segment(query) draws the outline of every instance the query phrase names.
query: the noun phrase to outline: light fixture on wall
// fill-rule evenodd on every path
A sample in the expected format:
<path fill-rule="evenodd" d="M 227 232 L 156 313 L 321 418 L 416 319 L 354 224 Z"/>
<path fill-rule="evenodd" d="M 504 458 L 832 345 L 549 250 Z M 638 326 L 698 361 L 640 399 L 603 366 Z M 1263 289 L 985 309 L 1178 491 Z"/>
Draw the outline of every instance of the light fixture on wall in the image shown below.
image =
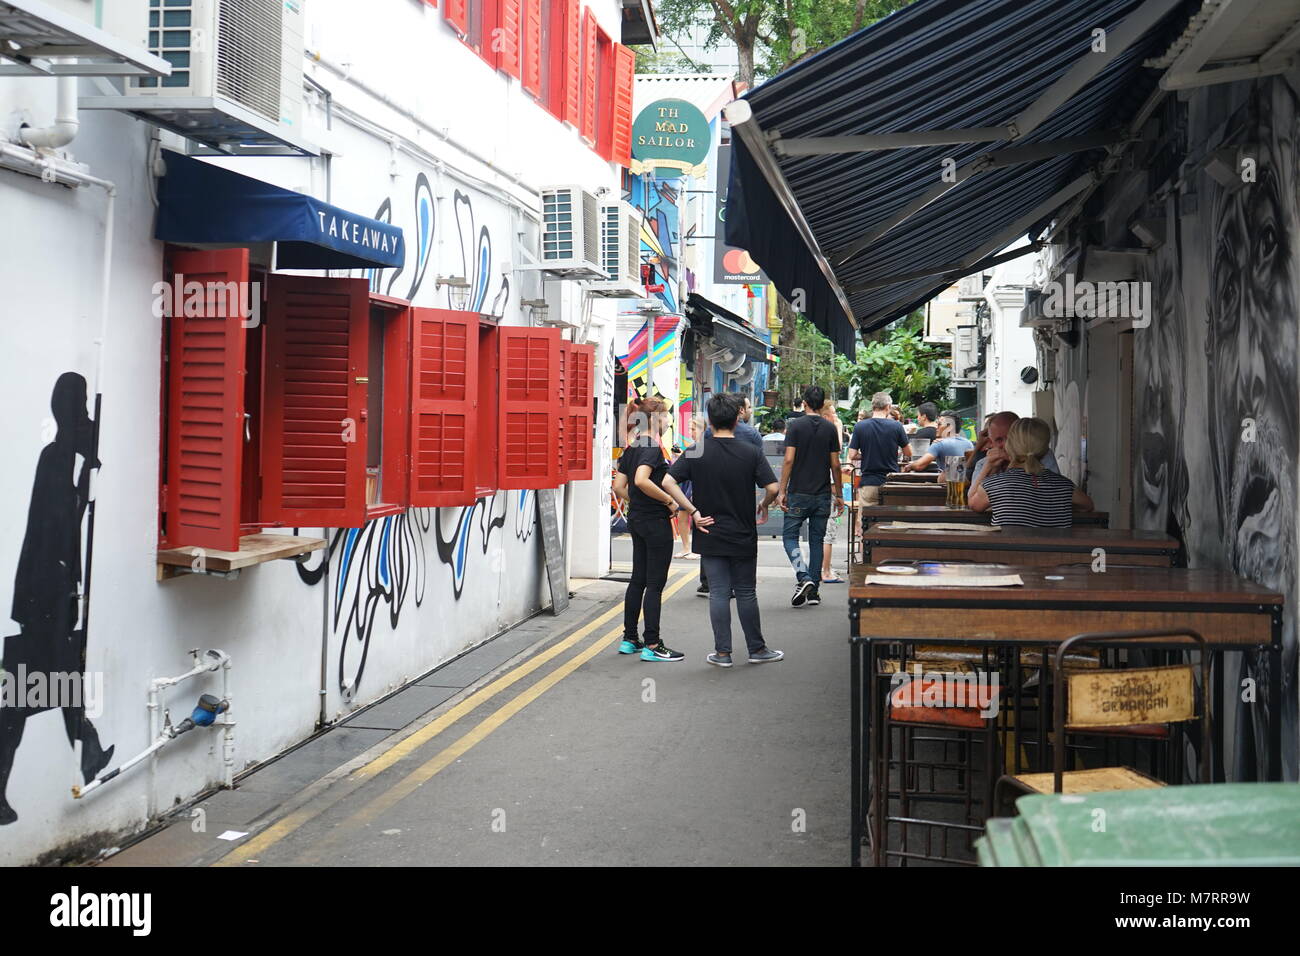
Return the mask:
<path fill-rule="evenodd" d="M 544 299 L 530 299 L 526 300 L 521 300 L 521 305 L 529 310 L 533 324 L 540 325 L 546 324 L 549 316 L 549 303 Z"/>
<path fill-rule="evenodd" d="M 450 303 L 453 308 L 459 310 L 465 310 L 470 297 L 471 285 L 464 277 L 454 276 L 452 277 L 438 277 L 436 281 L 436 288 L 446 286 L 448 290 Z"/>

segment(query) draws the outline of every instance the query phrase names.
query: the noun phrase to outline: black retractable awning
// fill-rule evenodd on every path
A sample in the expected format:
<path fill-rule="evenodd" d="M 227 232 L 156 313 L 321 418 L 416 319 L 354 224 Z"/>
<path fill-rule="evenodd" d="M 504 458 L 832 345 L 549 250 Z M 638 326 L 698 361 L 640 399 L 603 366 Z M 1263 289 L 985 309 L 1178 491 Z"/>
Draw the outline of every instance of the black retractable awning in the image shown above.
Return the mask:
<path fill-rule="evenodd" d="M 689 293 L 687 301 L 687 314 L 689 318 L 695 309 L 710 315 L 710 330 L 706 333 L 718 347 L 730 349 L 756 361 L 767 361 L 769 353 L 769 344 L 745 327 L 745 321 L 742 317 L 696 293 Z"/>
<path fill-rule="evenodd" d="M 734 131 L 726 241 L 747 249 L 781 291 L 843 351 L 852 352 L 857 332 L 873 330 L 907 313 L 1044 223 L 1093 185 L 1099 148 L 1117 146 L 1159 79 L 1142 61 L 1163 48 L 1170 30 L 1181 25 L 1178 0 L 918 0 L 914 3 L 769 81 L 726 109 Z"/>

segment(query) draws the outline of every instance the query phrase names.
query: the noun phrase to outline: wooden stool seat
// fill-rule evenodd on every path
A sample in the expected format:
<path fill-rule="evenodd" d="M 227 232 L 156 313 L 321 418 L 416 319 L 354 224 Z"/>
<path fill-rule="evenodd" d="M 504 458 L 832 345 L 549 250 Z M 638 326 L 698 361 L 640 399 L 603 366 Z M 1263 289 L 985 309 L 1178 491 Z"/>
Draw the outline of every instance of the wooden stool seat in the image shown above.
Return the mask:
<path fill-rule="evenodd" d="M 1097 793 L 1115 791 L 1160 788 L 1165 784 L 1135 770 L 1125 767 L 1110 767 L 1064 772 L 1062 793 L 1071 794 Z M 1054 773 L 1019 774 L 1007 778 L 1029 793 L 1052 793 L 1054 786 Z"/>

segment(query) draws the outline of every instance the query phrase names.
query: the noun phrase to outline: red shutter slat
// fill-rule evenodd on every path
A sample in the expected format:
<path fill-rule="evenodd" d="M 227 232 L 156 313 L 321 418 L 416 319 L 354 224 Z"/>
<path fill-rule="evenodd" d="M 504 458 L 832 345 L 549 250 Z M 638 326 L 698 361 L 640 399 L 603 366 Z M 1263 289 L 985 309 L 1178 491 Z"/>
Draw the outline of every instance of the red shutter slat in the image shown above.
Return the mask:
<path fill-rule="evenodd" d="M 580 0 L 558 0 L 564 4 L 563 13 L 564 33 L 562 42 L 564 53 L 563 69 L 562 120 L 576 127 L 581 124 L 582 82 L 582 24 Z"/>
<path fill-rule="evenodd" d="M 546 52 L 542 50 L 542 0 L 523 0 L 522 23 L 522 87 L 528 92 L 537 97 L 541 97 L 542 71 L 542 59 Z"/>
<path fill-rule="evenodd" d="M 499 329 L 500 381 L 499 424 L 499 487 L 503 490 L 551 488 L 561 484 L 557 447 L 559 429 L 554 400 L 559 390 L 560 330 L 503 327 Z"/>
<path fill-rule="evenodd" d="M 497 68 L 517 78 L 521 77 L 521 50 L 520 45 L 521 23 L 521 0 L 494 0 L 497 4 L 496 13 L 496 20 L 491 41 L 491 47 Z"/>
<path fill-rule="evenodd" d="M 172 255 L 173 283 L 200 282 L 206 291 L 204 316 L 184 316 L 185 307 L 169 319 L 167 471 L 166 505 L 168 546 L 238 551 L 240 534 L 240 502 L 244 441 L 246 331 L 240 316 L 249 279 L 247 248 L 205 252 L 177 252 Z M 238 283 L 238 309 L 222 291 L 230 282 Z"/>
<path fill-rule="evenodd" d="M 468 13 L 468 0 L 446 0 L 444 15 L 447 22 L 462 36 L 467 36 L 469 32 L 468 26 L 469 22 Z"/>
<path fill-rule="evenodd" d="M 635 71 L 635 52 L 621 44 L 614 44 L 614 71 L 613 80 L 614 86 L 611 154 L 608 158 L 624 167 L 630 167 L 633 117 L 633 94 Z"/>
<path fill-rule="evenodd" d="M 592 479 L 593 414 L 592 397 L 594 386 L 594 346 L 568 344 L 566 370 L 567 380 L 562 399 L 564 426 L 563 430 L 564 458 L 561 477 L 567 481 Z"/>
<path fill-rule="evenodd" d="M 269 280 L 269 302 L 266 333 L 265 416 L 262 450 L 263 483 L 261 507 L 262 521 L 269 525 L 304 527 L 360 527 L 365 523 L 366 386 L 369 315 L 367 280 L 272 275 Z"/>
<path fill-rule="evenodd" d="M 411 505 L 428 507 L 472 505 L 476 498 L 475 423 L 478 388 L 478 314 L 459 311 L 419 308 L 414 310 L 411 388 Z"/>
<path fill-rule="evenodd" d="M 598 77 L 597 73 L 598 55 L 597 21 L 593 13 L 588 9 L 583 12 L 583 22 L 581 42 L 581 81 L 582 89 L 580 134 L 592 144 L 596 141 L 597 121 Z"/>

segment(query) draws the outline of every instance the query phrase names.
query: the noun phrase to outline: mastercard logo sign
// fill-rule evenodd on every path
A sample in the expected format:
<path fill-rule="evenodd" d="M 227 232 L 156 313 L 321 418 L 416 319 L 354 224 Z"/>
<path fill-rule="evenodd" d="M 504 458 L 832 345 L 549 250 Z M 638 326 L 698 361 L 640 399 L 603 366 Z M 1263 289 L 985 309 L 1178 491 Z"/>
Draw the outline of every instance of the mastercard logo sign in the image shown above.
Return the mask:
<path fill-rule="evenodd" d="M 729 274 L 737 274 L 756 275 L 760 272 L 760 268 L 751 257 L 747 250 L 741 249 L 730 249 L 723 256 L 723 268 Z"/>

